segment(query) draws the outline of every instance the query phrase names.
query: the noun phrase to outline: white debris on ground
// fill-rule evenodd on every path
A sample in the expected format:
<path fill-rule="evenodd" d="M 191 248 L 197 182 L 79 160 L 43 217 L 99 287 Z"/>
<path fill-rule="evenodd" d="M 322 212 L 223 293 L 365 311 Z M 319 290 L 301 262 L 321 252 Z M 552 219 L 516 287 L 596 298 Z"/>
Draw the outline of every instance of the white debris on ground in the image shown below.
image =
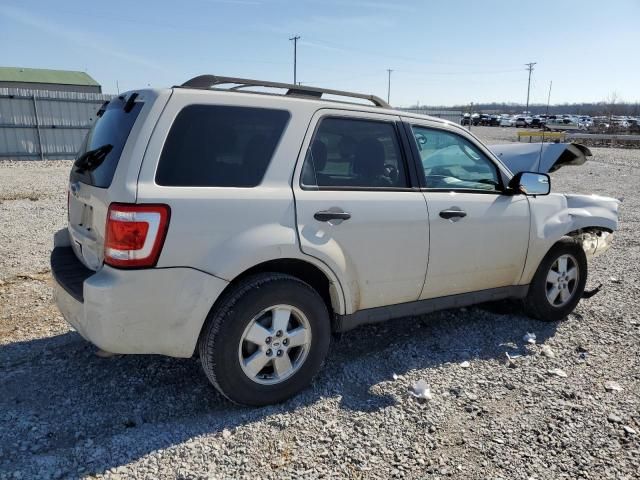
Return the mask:
<path fill-rule="evenodd" d="M 535 333 L 526 333 L 523 338 L 523 341 L 528 344 L 535 344 L 536 342 L 536 337 Z"/>
<path fill-rule="evenodd" d="M 515 307 L 498 313 L 484 307 L 471 307 L 355 329 L 334 342 L 323 370 L 311 387 L 284 404 L 256 409 L 234 406 L 220 397 L 206 379 L 196 359 L 175 359 L 156 356 L 119 356 L 103 360 L 63 321 L 53 303 L 48 258 L 53 231 L 64 226 L 69 162 L 0 162 L 0 465 L 0 479 L 27 478 L 197 479 L 212 478 L 349 478 L 636 479 L 640 468 L 640 377 L 638 373 L 640 256 L 640 150 L 591 148 L 594 155 L 584 166 L 565 167 L 551 175 L 552 190 L 626 197 L 621 209 L 621 227 L 606 255 L 591 260 L 587 289 L 605 283 L 601 292 L 580 304 L 564 322 L 548 323 L 525 318 Z M 498 144 L 515 137 L 514 129 L 473 127 L 472 132 Z M 417 402 L 406 388 L 426 378 L 434 399 Z M 521 342 L 524 332 L 536 332 L 536 347 Z M 546 373 L 555 367 L 571 374 L 567 380 Z M 554 358 L 539 355 L 541 346 L 553 344 Z M 505 352 L 509 353 L 516 368 L 505 367 Z M 461 359 L 472 359 L 470 371 L 460 367 Z M 606 389 L 605 383 L 616 380 L 622 389 Z"/>
<path fill-rule="evenodd" d="M 563 370 L 559 368 L 553 368 L 555 369 L 550 369 L 547 371 L 549 375 L 551 375 L 563 378 L 567 378 L 568 376 L 568 374 Z"/>
<path fill-rule="evenodd" d="M 427 385 L 426 381 L 421 379 L 416 382 L 409 390 L 409 393 L 413 396 L 421 400 L 429 400 L 433 399 L 433 395 L 428 384 Z"/>

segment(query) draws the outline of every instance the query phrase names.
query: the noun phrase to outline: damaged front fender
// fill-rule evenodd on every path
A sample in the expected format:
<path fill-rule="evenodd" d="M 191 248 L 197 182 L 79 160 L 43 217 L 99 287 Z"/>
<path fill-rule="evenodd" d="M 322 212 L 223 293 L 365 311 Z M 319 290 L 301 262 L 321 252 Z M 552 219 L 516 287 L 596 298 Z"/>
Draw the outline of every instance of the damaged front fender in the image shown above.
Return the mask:
<path fill-rule="evenodd" d="M 523 275 L 520 283 L 525 284 L 529 283 L 543 258 L 553 245 L 563 237 L 568 235 L 573 237 L 582 244 L 588 257 L 600 255 L 609 248 L 612 238 L 612 233 L 618 228 L 618 210 L 620 202 L 616 199 L 594 195 L 560 194 L 551 194 L 547 196 L 529 197 L 529 201 L 531 217 L 530 246 Z"/>

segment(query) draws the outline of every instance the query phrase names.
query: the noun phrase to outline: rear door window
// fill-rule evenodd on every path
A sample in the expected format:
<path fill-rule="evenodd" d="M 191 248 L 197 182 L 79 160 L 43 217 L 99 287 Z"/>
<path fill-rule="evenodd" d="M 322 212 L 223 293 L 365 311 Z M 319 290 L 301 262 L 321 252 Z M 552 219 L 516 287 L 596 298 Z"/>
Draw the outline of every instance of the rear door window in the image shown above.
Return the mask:
<path fill-rule="evenodd" d="M 302 186 L 323 189 L 350 189 L 407 188 L 408 184 L 404 160 L 394 123 L 390 122 L 348 118 L 330 117 L 322 120 L 316 131 L 306 156 L 301 178 Z"/>
<path fill-rule="evenodd" d="M 156 184 L 163 186 L 244 187 L 254 187 L 260 184 L 289 119 L 289 111 L 246 107 L 207 105 L 189 105 L 178 114 L 170 130 L 161 155 L 156 175 Z"/>
<path fill-rule="evenodd" d="M 99 111 L 99 117 L 85 138 L 72 168 L 70 178 L 72 182 L 77 181 L 101 188 L 108 188 L 111 183 L 123 149 L 126 143 L 132 128 L 143 106 L 143 102 L 132 102 L 128 103 L 124 97 L 116 97 Z"/>

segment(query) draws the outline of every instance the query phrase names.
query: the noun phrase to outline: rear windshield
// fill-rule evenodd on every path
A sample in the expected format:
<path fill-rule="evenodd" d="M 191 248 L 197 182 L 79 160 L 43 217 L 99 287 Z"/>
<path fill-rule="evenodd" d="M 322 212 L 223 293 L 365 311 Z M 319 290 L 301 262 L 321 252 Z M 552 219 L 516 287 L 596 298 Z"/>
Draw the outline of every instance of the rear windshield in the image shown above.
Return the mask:
<path fill-rule="evenodd" d="M 89 132 L 84 140 L 71 171 L 71 181 L 78 181 L 101 188 L 108 188 L 111 183 L 123 149 L 134 123 L 143 105 L 142 101 L 128 104 L 124 98 L 118 97 L 110 101 Z"/>
<path fill-rule="evenodd" d="M 156 174 L 156 184 L 164 186 L 245 187 L 254 187 L 260 184 L 288 121 L 290 115 L 288 111 L 246 107 L 203 105 L 189 105 L 178 114 L 169 133 L 162 152 Z"/>

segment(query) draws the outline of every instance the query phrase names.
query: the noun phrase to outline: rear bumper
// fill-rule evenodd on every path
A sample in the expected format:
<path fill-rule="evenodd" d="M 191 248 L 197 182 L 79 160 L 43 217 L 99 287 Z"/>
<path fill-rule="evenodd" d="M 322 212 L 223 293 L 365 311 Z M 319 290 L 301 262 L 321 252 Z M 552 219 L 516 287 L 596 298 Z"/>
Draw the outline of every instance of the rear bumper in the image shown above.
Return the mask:
<path fill-rule="evenodd" d="M 69 256 L 70 247 L 55 247 L 52 256 L 52 271 L 55 282 L 55 297 L 58 307 L 65 318 L 84 338 L 105 351 L 123 354 L 159 354 L 177 357 L 189 357 L 193 354 L 201 328 L 211 307 L 229 282 L 191 268 L 177 268 L 130 270 L 118 270 L 105 265 L 97 272 L 80 270 L 85 269 L 72 251 Z M 77 283 L 81 277 L 80 288 Z"/>

